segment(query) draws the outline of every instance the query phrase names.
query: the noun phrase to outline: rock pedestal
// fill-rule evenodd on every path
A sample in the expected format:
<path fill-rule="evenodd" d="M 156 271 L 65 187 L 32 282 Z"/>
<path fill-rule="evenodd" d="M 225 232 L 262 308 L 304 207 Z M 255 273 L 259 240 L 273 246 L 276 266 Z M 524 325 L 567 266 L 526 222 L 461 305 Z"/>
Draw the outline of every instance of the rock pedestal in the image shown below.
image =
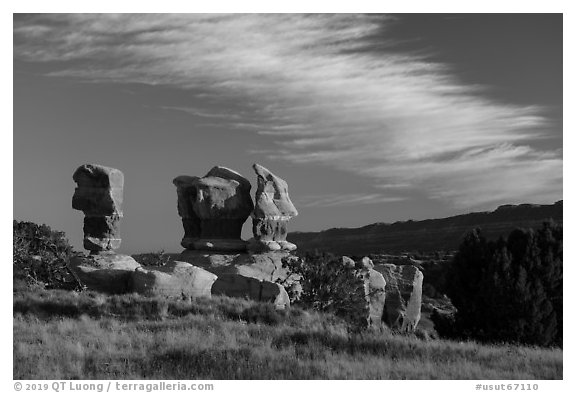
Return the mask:
<path fill-rule="evenodd" d="M 69 268 L 80 282 L 89 289 L 109 294 L 123 294 L 131 291 L 131 285 L 132 275 L 135 269 L 141 267 L 139 263 L 129 256 L 116 254 L 112 252 L 104 252 L 99 254 L 95 254 L 88 256 L 80 256 L 72 257 L 68 263 Z"/>
<path fill-rule="evenodd" d="M 121 243 L 119 226 L 120 220 L 123 214 L 121 206 L 123 197 L 123 190 L 124 176 L 120 170 L 97 165 L 86 164 L 79 167 L 72 176 L 77 185 L 72 201 L 72 208 L 83 211 L 85 215 L 84 222 L 84 248 L 94 253 L 118 249 Z"/>
<path fill-rule="evenodd" d="M 113 294 L 125 293 L 130 290 L 130 280 L 132 272 L 140 266 L 132 257 L 115 253 L 114 250 L 118 249 L 121 243 L 119 225 L 122 214 L 122 208 L 124 176 L 120 170 L 92 164 L 86 164 L 79 167 L 73 175 L 73 179 L 77 184 L 72 200 L 72 208 L 84 211 L 84 248 L 90 252 L 90 256 L 78 256 L 70 259 L 68 266 L 81 283 L 90 289 Z"/>
<path fill-rule="evenodd" d="M 178 212 L 182 219 L 185 233 L 181 245 L 190 250 L 230 251 L 242 251 L 246 249 L 246 243 L 240 239 L 243 224 L 250 214 L 254 206 L 250 194 L 251 185 L 249 181 L 236 172 L 225 167 L 215 166 L 203 177 L 179 176 L 172 181 L 177 186 L 178 202 Z"/>
<path fill-rule="evenodd" d="M 131 290 L 142 295 L 153 296 L 159 295 L 170 298 L 185 299 L 189 299 L 199 297 L 211 297 L 212 286 L 218 277 L 214 274 L 185 262 L 177 261 L 170 261 L 165 266 L 157 267 L 139 267 L 133 272 Z"/>
<path fill-rule="evenodd" d="M 296 245 L 286 240 L 287 230 L 287 222 L 293 217 L 297 216 L 298 212 L 290 200 L 288 192 L 288 185 L 285 181 L 258 164 L 254 164 L 253 168 L 257 176 L 257 182 L 258 186 L 255 197 L 255 208 L 251 215 L 253 223 L 253 232 L 254 238 L 250 240 L 248 249 L 255 252 L 284 250 L 285 251 L 291 251 L 296 249 Z"/>

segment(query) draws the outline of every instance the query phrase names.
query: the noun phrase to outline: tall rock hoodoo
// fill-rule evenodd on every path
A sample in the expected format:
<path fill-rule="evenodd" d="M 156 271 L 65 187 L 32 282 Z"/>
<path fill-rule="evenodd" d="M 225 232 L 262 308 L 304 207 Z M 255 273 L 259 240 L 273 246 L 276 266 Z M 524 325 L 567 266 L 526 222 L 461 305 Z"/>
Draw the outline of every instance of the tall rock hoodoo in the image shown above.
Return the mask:
<path fill-rule="evenodd" d="M 123 173 L 117 169 L 96 165 L 86 164 L 79 167 L 72 176 L 77 185 L 72 201 L 72 208 L 83 211 L 85 215 L 84 222 L 84 248 L 94 253 L 118 249 L 121 242 L 119 235 L 119 223 L 123 215 L 122 208 L 124 177 Z"/>
<path fill-rule="evenodd" d="M 249 244 L 249 250 L 257 252 L 264 251 L 291 251 L 296 249 L 296 245 L 286 240 L 287 230 L 287 222 L 293 217 L 299 214 L 290 199 L 288 192 L 288 186 L 286 182 L 262 166 L 254 163 L 253 168 L 257 176 L 257 190 L 255 196 L 255 206 L 251 215 L 253 223 L 253 233 L 254 237 Z"/>
<path fill-rule="evenodd" d="M 140 266 L 131 256 L 116 254 L 115 250 L 119 248 L 121 242 L 119 227 L 120 220 L 123 215 L 122 208 L 124 176 L 120 170 L 92 164 L 86 164 L 79 167 L 73 175 L 73 179 L 77 184 L 72 200 L 72 208 L 84 211 L 84 248 L 90 252 L 90 256 L 77 256 L 70 259 L 68 265 L 81 283 L 91 289 L 112 293 L 123 293 L 128 290 L 130 277 L 135 268 Z"/>

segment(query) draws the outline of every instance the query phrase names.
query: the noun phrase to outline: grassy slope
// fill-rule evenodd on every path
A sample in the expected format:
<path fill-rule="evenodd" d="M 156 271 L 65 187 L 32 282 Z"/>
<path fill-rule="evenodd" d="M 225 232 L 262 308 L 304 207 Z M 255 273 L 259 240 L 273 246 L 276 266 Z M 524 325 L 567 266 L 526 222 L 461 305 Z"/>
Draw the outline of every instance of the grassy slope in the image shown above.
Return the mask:
<path fill-rule="evenodd" d="M 106 296 L 87 292 L 79 294 L 60 291 L 38 291 L 14 294 L 14 379 L 338 379 L 562 379 L 562 350 L 512 346 L 488 346 L 470 342 L 462 343 L 440 340 L 424 341 L 414 337 L 394 335 L 387 332 L 369 332 L 362 335 L 348 334 L 344 323 L 330 316 L 305 312 L 294 308 L 286 315 L 277 314 L 270 306 L 237 299 L 220 298 L 202 299 L 189 303 L 129 296 Z"/>

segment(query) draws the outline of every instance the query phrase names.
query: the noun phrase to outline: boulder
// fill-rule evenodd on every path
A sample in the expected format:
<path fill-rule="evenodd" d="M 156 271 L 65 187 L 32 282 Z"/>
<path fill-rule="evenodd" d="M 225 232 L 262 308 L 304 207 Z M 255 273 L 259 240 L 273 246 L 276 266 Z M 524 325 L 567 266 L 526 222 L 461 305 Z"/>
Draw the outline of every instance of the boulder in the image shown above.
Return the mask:
<path fill-rule="evenodd" d="M 386 292 L 383 319 L 386 324 L 392 329 L 404 332 L 413 332 L 416 328 L 420 320 L 421 314 L 423 273 L 413 265 L 405 265 L 383 264 L 381 265 L 375 265 L 374 269 L 381 273 L 386 283 Z"/>
<path fill-rule="evenodd" d="M 73 179 L 77 184 L 72 200 L 72 208 L 83 211 L 85 215 L 84 222 L 84 248 L 92 252 L 109 251 L 119 248 L 121 242 L 119 225 L 122 214 L 122 208 L 124 176 L 120 170 L 92 164 L 86 164 L 79 167 L 73 175 Z"/>
<path fill-rule="evenodd" d="M 252 278 L 274 282 L 286 280 L 288 277 L 288 270 L 282 267 L 282 260 L 285 258 L 296 258 L 287 252 L 268 252 L 259 254 L 247 253 L 213 253 L 202 251 L 186 250 L 173 258 L 177 260 L 186 262 L 204 269 L 219 276 L 223 274 L 237 274 Z"/>
<path fill-rule="evenodd" d="M 251 215 L 253 223 L 253 232 L 254 238 L 250 241 L 248 246 L 251 251 L 259 252 L 266 251 L 276 251 L 280 250 L 291 251 L 296 249 L 296 245 L 286 240 L 287 232 L 287 222 L 293 217 L 299 215 L 289 197 L 287 183 L 264 167 L 254 163 L 253 168 L 257 176 L 257 181 L 258 187 L 255 196 L 255 206 Z"/>
<path fill-rule="evenodd" d="M 96 255 L 72 257 L 68 263 L 69 268 L 79 281 L 89 289 L 110 294 L 122 294 L 130 292 L 132 274 L 136 269 L 142 266 L 130 256 L 111 253 L 102 253 Z"/>
<path fill-rule="evenodd" d="M 290 307 L 290 300 L 288 295 L 284 288 L 280 285 L 272 282 L 244 276 L 239 274 L 221 274 L 212 286 L 212 295 L 223 295 L 231 297 L 235 297 L 249 299 L 257 301 L 274 303 L 276 309 L 282 310 Z"/>
<path fill-rule="evenodd" d="M 201 297 L 211 297 L 211 291 L 213 283 L 217 280 L 217 276 L 203 269 L 185 262 L 177 261 L 169 261 L 166 265 L 158 267 L 140 267 L 135 270 L 132 275 L 132 282 L 131 291 L 147 296 L 159 295 L 170 298 L 187 299 Z"/>

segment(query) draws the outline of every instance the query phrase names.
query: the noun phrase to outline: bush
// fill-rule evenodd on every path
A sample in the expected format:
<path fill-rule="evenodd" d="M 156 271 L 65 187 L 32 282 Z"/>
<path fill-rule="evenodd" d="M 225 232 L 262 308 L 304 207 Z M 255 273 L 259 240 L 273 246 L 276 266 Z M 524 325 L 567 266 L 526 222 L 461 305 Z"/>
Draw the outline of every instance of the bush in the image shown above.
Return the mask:
<path fill-rule="evenodd" d="M 346 320 L 352 330 L 361 330 L 367 327 L 369 308 L 364 286 L 369 271 L 359 264 L 353 265 L 344 263 L 341 258 L 328 253 L 307 253 L 304 257 L 296 258 L 287 258 L 283 260 L 283 267 L 287 269 L 291 275 L 300 277 L 298 281 L 301 291 L 295 303 L 305 308 L 331 313 Z"/>
<path fill-rule="evenodd" d="M 454 335 L 488 341 L 506 341 L 547 346 L 554 345 L 562 346 L 562 226 L 547 222 L 538 231 L 518 229 L 510 233 L 507 239 L 501 238 L 497 241 L 487 241 L 477 229 L 470 233 L 465 238 L 453 260 L 448 294 L 457 310 L 454 322 Z"/>
<path fill-rule="evenodd" d="M 70 257 L 76 255 L 62 231 L 53 231 L 48 225 L 38 225 L 34 223 L 13 220 L 13 274 L 14 288 L 36 286 L 51 289 L 55 288 L 72 289 L 80 285 L 68 269 L 66 265 Z"/>

